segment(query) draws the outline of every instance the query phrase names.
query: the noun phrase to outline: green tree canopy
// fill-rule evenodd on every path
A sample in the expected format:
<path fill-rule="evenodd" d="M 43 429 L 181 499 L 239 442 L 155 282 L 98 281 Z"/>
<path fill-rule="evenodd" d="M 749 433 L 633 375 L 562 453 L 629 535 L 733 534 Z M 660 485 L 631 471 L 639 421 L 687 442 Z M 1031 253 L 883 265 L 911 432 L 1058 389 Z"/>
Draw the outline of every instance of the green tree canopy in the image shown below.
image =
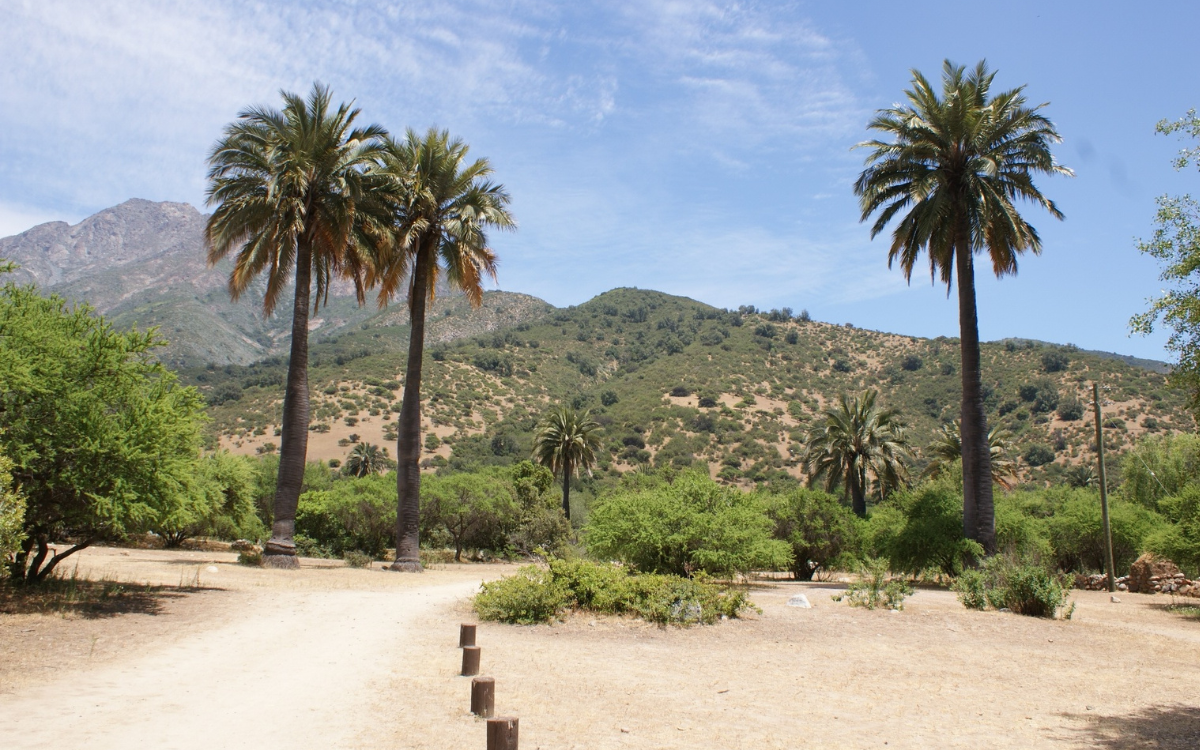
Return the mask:
<path fill-rule="evenodd" d="M 119 332 L 85 305 L 71 305 L 57 296 L 43 297 L 33 288 L 8 284 L 0 292 L 0 450 L 13 461 L 12 475 L 27 497 L 24 527 L 26 537 L 15 559 L 14 572 L 31 580 L 45 577 L 65 558 L 95 541 L 151 528 L 161 516 L 188 501 L 204 418 L 202 401 L 196 390 L 179 386 L 175 375 L 153 359 L 150 352 L 161 342 L 153 332 Z M 50 541 L 69 538 L 74 544 L 64 551 L 51 554 Z"/>

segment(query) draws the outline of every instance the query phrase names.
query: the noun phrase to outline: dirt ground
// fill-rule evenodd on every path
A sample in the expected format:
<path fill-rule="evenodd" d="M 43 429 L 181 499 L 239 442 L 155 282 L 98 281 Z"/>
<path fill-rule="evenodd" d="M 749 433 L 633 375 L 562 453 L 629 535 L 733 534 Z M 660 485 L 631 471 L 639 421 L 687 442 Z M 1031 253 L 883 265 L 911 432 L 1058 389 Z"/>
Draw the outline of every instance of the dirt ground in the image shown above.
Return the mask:
<path fill-rule="evenodd" d="M 661 628 L 626 619 L 577 616 L 551 626 L 520 627 L 480 623 L 483 673 L 495 677 L 497 710 L 519 718 L 522 749 L 686 748 L 1200 748 L 1200 621 L 1165 611 L 1166 597 L 1122 594 L 1117 604 L 1100 592 L 1076 592 L 1073 621 L 1044 621 L 1003 613 L 966 611 L 947 591 L 921 590 L 902 612 L 863 611 L 829 600 L 838 584 L 778 582 L 753 591 L 763 614 L 696 629 Z M 468 599 L 482 580 L 512 572 L 513 566 L 442 566 L 418 576 L 346 568 L 310 560 L 298 573 L 237 567 L 229 553 L 99 549 L 79 554 L 81 574 L 166 586 L 125 613 L 0 615 L 0 748 L 86 745 L 91 748 L 484 748 L 484 724 L 468 714 L 470 679 L 458 676 L 457 623 L 472 620 Z M 815 606 L 811 610 L 787 607 L 787 598 L 803 591 Z"/>

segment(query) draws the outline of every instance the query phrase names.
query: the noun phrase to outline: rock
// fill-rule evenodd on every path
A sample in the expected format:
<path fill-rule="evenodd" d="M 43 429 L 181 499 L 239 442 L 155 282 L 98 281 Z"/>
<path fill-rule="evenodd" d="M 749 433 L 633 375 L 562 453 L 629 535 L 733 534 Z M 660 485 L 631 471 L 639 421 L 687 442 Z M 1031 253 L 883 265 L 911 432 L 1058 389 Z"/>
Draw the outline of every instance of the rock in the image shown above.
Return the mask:
<path fill-rule="evenodd" d="M 1110 596 L 1110 601 L 1113 603 L 1120 603 L 1121 600 L 1118 597 L 1114 596 Z"/>
<path fill-rule="evenodd" d="M 1156 557 L 1151 553 L 1145 553 L 1131 565 L 1128 584 L 1128 588 L 1132 592 L 1149 593 L 1156 590 L 1155 583 L 1165 578 L 1173 579 L 1176 574 L 1180 572 L 1177 566 L 1171 561 Z"/>
<path fill-rule="evenodd" d="M 805 594 L 798 594 L 788 599 L 786 606 L 804 608 L 812 608 L 812 606 Z"/>
<path fill-rule="evenodd" d="M 215 573 L 219 572 L 219 570 L 216 566 L 212 565 L 210 565 L 205 568 L 206 572 L 211 573 Z"/>
<path fill-rule="evenodd" d="M 1127 583 L 1121 583 L 1117 585 L 1117 589 L 1121 591 L 1128 591 L 1128 587 Z"/>

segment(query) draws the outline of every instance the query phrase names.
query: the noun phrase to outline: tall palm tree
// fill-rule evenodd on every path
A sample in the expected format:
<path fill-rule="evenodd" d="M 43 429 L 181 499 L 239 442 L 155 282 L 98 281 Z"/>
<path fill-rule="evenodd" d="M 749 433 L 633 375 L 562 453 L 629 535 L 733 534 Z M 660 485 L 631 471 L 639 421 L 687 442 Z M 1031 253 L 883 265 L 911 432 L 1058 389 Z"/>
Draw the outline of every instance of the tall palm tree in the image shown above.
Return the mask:
<path fill-rule="evenodd" d="M 493 171 L 487 159 L 467 160 L 468 145 L 445 132 L 431 129 L 423 137 L 410 129 L 403 141 L 388 140 L 377 174 L 390 184 L 386 191 L 392 206 L 392 228 L 390 244 L 376 253 L 368 267 L 368 284 L 379 284 L 379 304 L 384 305 L 404 287 L 410 319 L 410 340 L 400 415 L 398 421 L 397 471 L 398 493 L 397 554 L 392 570 L 420 572 L 419 552 L 420 434 L 420 390 L 427 309 L 434 300 L 438 280 L 443 274 L 450 286 L 460 288 L 473 307 L 482 303 L 484 275 L 496 277 L 496 256 L 488 246 L 487 229 L 515 229 L 515 221 L 507 208 L 510 198 L 502 185 L 490 181 Z"/>
<path fill-rule="evenodd" d="M 377 445 L 365 443 L 359 443 L 353 448 L 348 456 L 343 469 L 345 473 L 359 478 L 383 472 L 392 467 L 393 463 L 388 456 L 386 447 L 382 449 Z"/>
<path fill-rule="evenodd" d="M 1013 434 L 999 425 L 995 425 L 988 432 L 988 439 L 991 477 L 993 482 L 1007 489 L 1014 487 L 1017 476 L 1016 462 L 1009 456 L 1013 446 Z M 953 463 L 962 459 L 962 447 L 959 422 L 957 420 L 941 427 L 927 451 L 932 459 L 922 473 L 923 477 L 936 478 L 949 468 Z"/>
<path fill-rule="evenodd" d="M 235 302 L 261 274 L 267 274 L 262 306 L 265 315 L 271 315 L 290 281 L 294 279 L 291 349 L 283 409 L 281 446 L 271 538 L 264 550 L 267 565 L 295 568 L 294 519 L 305 467 L 309 414 L 307 372 L 309 306 L 315 312 L 327 298 L 330 282 L 339 277 L 353 280 L 361 303 L 363 299 L 363 251 L 387 227 L 387 206 L 376 199 L 368 169 L 381 156 L 386 132 L 380 126 L 353 127 L 360 111 L 344 103 L 333 109 L 329 89 L 316 83 L 307 98 L 283 91 L 283 111 L 260 107 L 246 109 L 228 126 L 209 156 L 207 203 L 216 208 L 206 224 L 205 236 L 210 266 L 234 253 L 235 259 L 227 288 Z"/>
<path fill-rule="evenodd" d="M 859 197 L 863 222 L 877 213 L 870 235 L 875 238 L 895 217 L 902 216 L 892 235 L 888 266 L 897 259 L 908 281 L 923 249 L 928 255 L 931 275 L 950 287 L 957 274 L 962 368 L 961 423 L 964 483 L 964 535 L 979 542 L 990 555 L 995 551 L 994 512 L 982 388 L 973 254 L 986 252 L 997 276 L 1017 273 L 1017 256 L 1026 251 L 1039 254 L 1042 246 L 1036 230 L 1022 218 L 1013 202 L 1022 198 L 1042 206 L 1059 220 L 1062 212 L 1033 185 L 1034 174 L 1073 174 L 1054 160 L 1049 146 L 1061 140 L 1052 123 L 1038 111 L 1046 105 L 1028 106 L 1022 88 L 992 94 L 993 74 L 982 60 L 971 72 L 945 61 L 941 94 L 915 69 L 907 104 L 879 110 L 867 127 L 888 136 L 858 144 L 872 150 L 853 190 Z"/>
<path fill-rule="evenodd" d="M 802 464 L 812 486 L 823 480 L 827 491 L 832 492 L 841 487 L 851 502 L 853 511 L 861 517 L 866 517 L 866 500 L 872 478 L 876 483 L 880 500 L 908 479 L 905 461 L 908 457 L 907 436 L 894 410 L 880 408 L 876 403 L 877 391 L 869 390 L 853 398 L 843 392 L 837 404 L 825 410 L 823 422 L 810 432 L 802 458 Z"/>
<path fill-rule="evenodd" d="M 595 453 L 600 447 L 600 441 L 596 432 L 601 425 L 591 419 L 589 410 L 581 412 L 565 407 L 552 408 L 541 424 L 535 438 L 531 457 L 533 461 L 546 467 L 556 476 L 561 476 L 563 484 L 562 505 L 566 518 L 570 520 L 570 481 L 573 474 L 590 470 L 595 461 Z"/>

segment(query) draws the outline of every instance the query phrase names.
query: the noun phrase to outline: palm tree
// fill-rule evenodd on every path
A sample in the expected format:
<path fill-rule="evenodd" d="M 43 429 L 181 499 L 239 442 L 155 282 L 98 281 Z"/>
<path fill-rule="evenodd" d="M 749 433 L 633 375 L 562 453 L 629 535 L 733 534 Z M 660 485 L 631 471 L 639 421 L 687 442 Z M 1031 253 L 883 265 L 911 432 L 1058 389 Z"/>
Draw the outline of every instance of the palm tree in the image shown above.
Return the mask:
<path fill-rule="evenodd" d="M 348 456 L 343 468 L 344 473 L 360 478 L 371 475 L 381 473 L 392 467 L 394 463 L 388 456 L 386 447 L 381 450 L 376 444 L 359 443 L 353 448 Z"/>
<path fill-rule="evenodd" d="M 580 413 L 567 407 L 558 407 L 551 410 L 543 421 L 535 438 L 531 459 L 548 468 L 556 476 L 561 476 L 563 484 L 562 506 L 565 516 L 570 520 L 570 481 L 574 472 L 589 471 L 595 460 L 595 453 L 601 446 L 596 431 L 601 426 L 590 418 L 590 411 Z"/>
<path fill-rule="evenodd" d="M 461 289 L 473 307 L 482 304 L 484 274 L 496 278 L 496 256 L 488 246 L 487 229 L 515 229 L 515 221 L 507 209 L 510 198 L 502 185 L 490 181 L 493 170 L 486 158 L 467 162 L 468 146 L 459 139 L 451 140 L 448 132 L 431 129 L 422 137 L 410 129 L 403 141 L 388 140 L 377 175 L 388 181 L 387 193 L 393 209 L 390 245 L 375 254 L 368 268 L 368 284 L 379 284 L 379 304 L 384 305 L 405 287 L 410 319 L 410 339 L 398 431 L 397 461 L 398 505 L 396 560 L 391 570 L 420 571 L 419 552 L 420 434 L 420 393 L 427 308 L 432 304 L 440 275 L 452 286 Z"/>
<path fill-rule="evenodd" d="M 1021 198 L 1043 206 L 1053 217 L 1062 219 L 1061 211 L 1033 185 L 1034 174 L 1073 174 L 1055 163 L 1049 147 L 1061 140 L 1053 124 L 1038 111 L 1046 105 L 1028 106 L 1022 87 L 992 95 L 993 75 L 982 60 L 971 73 L 945 61 L 941 94 L 915 69 L 912 88 L 905 93 L 909 103 L 878 111 L 867 127 L 891 137 L 887 140 L 870 140 L 858 145 L 872 149 L 854 189 L 859 198 L 863 222 L 878 213 L 870 233 L 873 239 L 893 220 L 904 212 L 892 235 L 888 266 L 897 259 L 908 281 L 923 249 L 928 253 L 931 275 L 950 287 L 957 274 L 962 365 L 961 423 L 964 483 L 964 535 L 979 542 L 990 555 L 995 551 L 994 513 L 986 421 L 983 404 L 973 254 L 987 252 L 997 277 L 1017 272 L 1017 256 L 1027 250 L 1039 255 L 1042 246 L 1037 232 L 1018 212 L 1013 202 Z"/>
<path fill-rule="evenodd" d="M 309 414 L 307 371 L 309 306 L 315 312 L 327 298 L 330 283 L 337 277 L 350 278 L 363 302 L 363 251 L 386 226 L 386 206 L 376 199 L 368 169 L 380 156 L 386 132 L 379 126 L 353 127 L 359 111 L 344 103 L 333 109 L 329 89 L 316 83 L 307 99 L 285 91 L 283 111 L 253 106 L 228 125 L 209 157 L 207 203 L 215 208 L 204 230 L 210 266 L 232 254 L 236 255 L 228 286 L 235 302 L 264 271 L 263 314 L 271 315 L 294 274 L 291 350 L 283 409 L 281 444 L 271 540 L 264 547 L 264 562 L 275 567 L 295 567 L 294 520 L 305 467 Z"/>
<path fill-rule="evenodd" d="M 855 513 L 861 517 L 866 517 L 866 498 L 872 477 L 876 483 L 880 500 L 908 479 L 905 461 L 908 457 L 907 436 L 894 411 L 876 406 L 877 391 L 869 390 L 855 398 L 843 393 L 837 404 L 825 411 L 823 423 L 810 432 L 802 458 L 802 464 L 811 486 L 823 480 L 827 491 L 833 492 L 840 486 L 849 498 Z"/>
<path fill-rule="evenodd" d="M 962 448 L 959 421 L 942 426 L 927 450 L 932 459 L 922 473 L 922 477 L 937 478 L 955 462 L 962 460 Z M 988 439 L 991 477 L 994 483 L 999 484 L 1007 490 L 1014 486 L 1017 475 L 1017 464 L 1009 457 L 1013 444 L 1012 433 L 996 424 L 988 431 Z"/>

